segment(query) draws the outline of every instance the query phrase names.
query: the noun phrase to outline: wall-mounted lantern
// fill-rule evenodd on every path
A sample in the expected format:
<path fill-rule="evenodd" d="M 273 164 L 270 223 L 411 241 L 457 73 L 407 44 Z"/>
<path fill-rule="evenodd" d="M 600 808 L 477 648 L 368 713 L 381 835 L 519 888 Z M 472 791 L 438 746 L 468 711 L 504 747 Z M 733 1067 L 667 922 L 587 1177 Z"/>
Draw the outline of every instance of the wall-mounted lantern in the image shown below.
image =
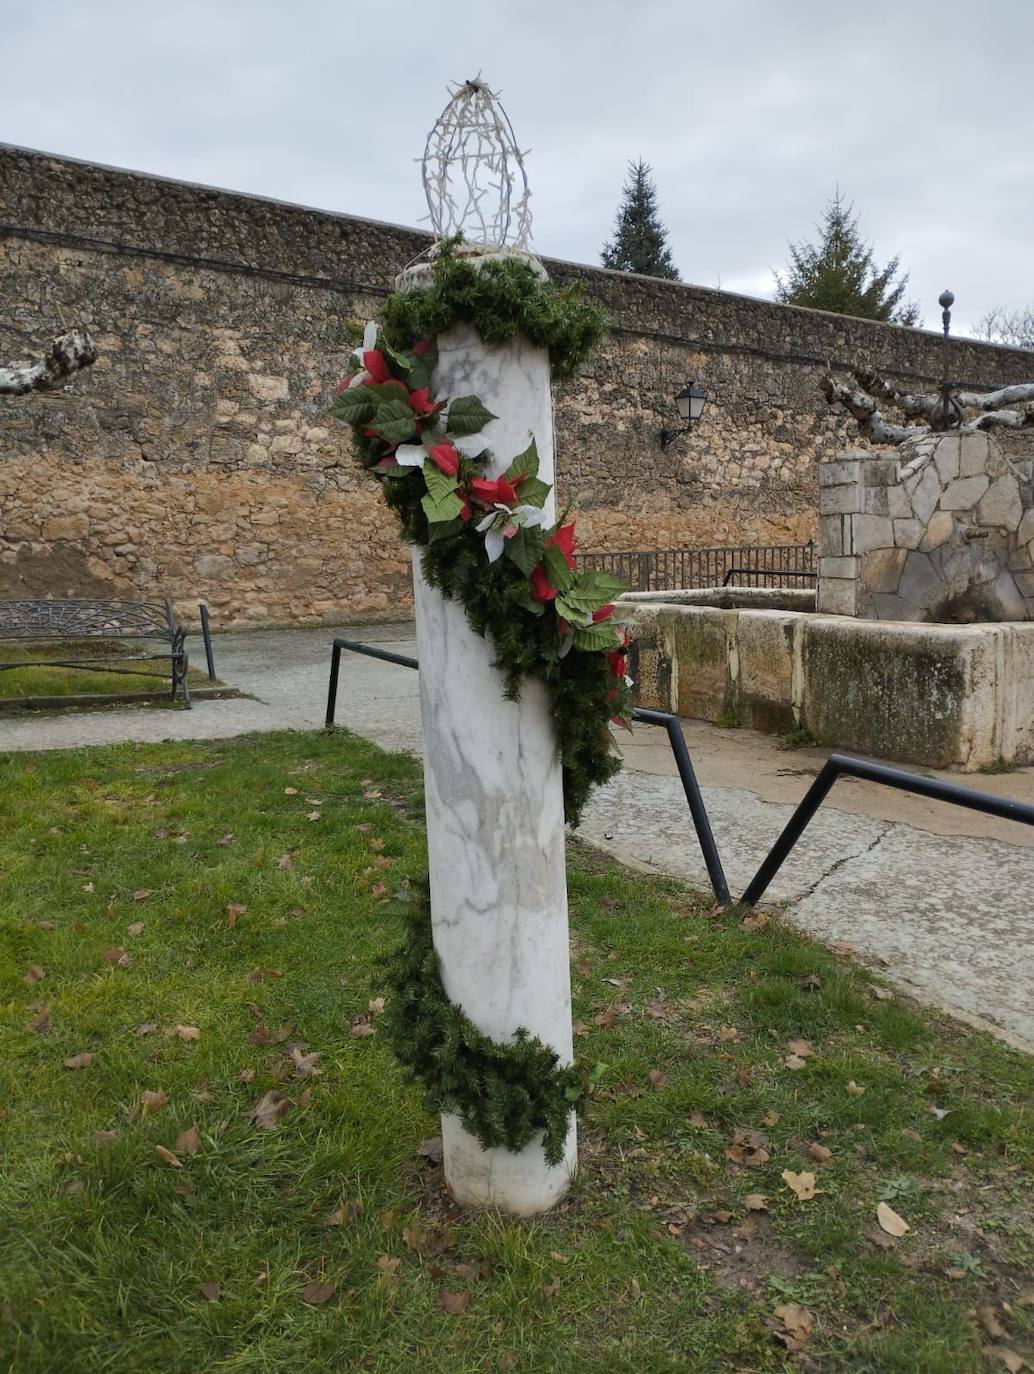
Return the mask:
<path fill-rule="evenodd" d="M 679 436 L 688 432 L 701 415 L 707 398 L 705 392 L 690 381 L 674 398 L 677 409 L 681 419 L 686 422 L 682 428 L 677 430 L 670 430 L 666 426 L 661 429 L 659 436 L 661 447 L 665 448 Z"/>

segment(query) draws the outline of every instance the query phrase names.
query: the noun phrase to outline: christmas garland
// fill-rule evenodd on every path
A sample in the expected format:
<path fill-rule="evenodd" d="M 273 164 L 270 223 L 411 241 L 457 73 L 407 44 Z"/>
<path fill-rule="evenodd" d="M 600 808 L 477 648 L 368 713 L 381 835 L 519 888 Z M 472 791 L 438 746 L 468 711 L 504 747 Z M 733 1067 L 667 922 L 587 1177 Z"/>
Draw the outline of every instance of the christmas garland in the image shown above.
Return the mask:
<path fill-rule="evenodd" d="M 381 904 L 382 915 L 403 917 L 407 936 L 385 963 L 387 989 L 390 993 L 382 1023 L 402 1064 L 425 1088 L 425 1105 L 432 1112 L 457 1112 L 466 1130 L 486 1149 L 502 1146 L 518 1153 L 542 1130 L 545 1158 L 550 1165 L 561 1163 L 571 1110 L 579 1110 L 589 1088 L 581 1069 L 560 1066 L 558 1053 L 522 1028 L 517 1031 L 512 1042 L 502 1045 L 485 1036 L 445 993 L 433 944 L 429 892 L 425 881 Z"/>
<path fill-rule="evenodd" d="M 540 478 L 535 438 L 494 480 L 484 476 L 493 457 L 478 435 L 494 417 L 475 395 L 441 399 L 431 395 L 437 335 L 459 322 L 471 323 L 486 344 L 500 344 L 520 333 L 549 352 L 553 377 L 570 377 L 603 333 L 603 316 L 571 291 L 558 292 L 519 257 L 482 261 L 477 269 L 445 243 L 433 267 L 430 286 L 394 293 L 385 303 L 383 326 L 368 323 L 352 374 L 341 383 L 330 413 L 350 426 L 359 462 L 381 482 L 385 501 L 397 516 L 403 538 L 423 549 L 421 564 L 426 581 L 463 606 L 473 631 L 491 640 L 507 699 L 517 700 L 526 677 L 545 683 L 558 734 L 567 821 L 576 826 L 592 787 L 608 781 L 622 766 L 613 751 L 609 724 L 630 725 L 631 681 L 626 675 L 627 632 L 615 615 L 614 602 L 624 585 L 607 573 L 574 568 L 575 526 L 563 518 L 547 527 L 543 511 L 552 487 Z M 398 1058 L 423 1083 L 435 1110 L 455 1111 L 484 1148 L 522 1149 L 541 1130 L 547 1161 L 560 1162 L 571 1110 L 579 1108 L 586 1092 L 581 1074 L 521 1027 L 507 1045 L 491 1041 L 446 996 L 432 940 L 429 899 L 423 886 L 417 899 L 402 891 L 386 908 L 407 919 L 408 936 L 391 960 L 392 1013 L 387 1024 Z"/>

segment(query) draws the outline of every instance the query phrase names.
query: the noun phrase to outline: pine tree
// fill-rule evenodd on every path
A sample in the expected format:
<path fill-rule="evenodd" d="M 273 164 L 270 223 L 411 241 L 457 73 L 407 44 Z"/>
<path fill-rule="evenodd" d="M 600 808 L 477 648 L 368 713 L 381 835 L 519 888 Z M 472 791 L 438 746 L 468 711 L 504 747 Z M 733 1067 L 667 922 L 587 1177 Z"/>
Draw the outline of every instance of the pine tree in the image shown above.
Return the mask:
<path fill-rule="evenodd" d="M 629 176 L 624 186 L 622 203 L 616 217 L 614 238 L 601 249 L 602 266 L 615 270 L 675 280 L 680 279 L 667 242 L 667 230 L 658 217 L 656 188 L 651 178 L 651 168 L 641 160 L 629 164 Z"/>
<path fill-rule="evenodd" d="M 827 204 L 823 224 L 817 227 L 820 238 L 818 243 L 789 244 L 790 260 L 785 278 L 776 273 L 776 297 L 780 302 L 859 317 L 913 326 L 919 323 L 919 309 L 916 304 L 902 301 L 909 279 L 906 273 L 898 282 L 899 259 L 896 255 L 880 270 L 874 262 L 872 246 L 861 239 L 853 205 L 845 205 L 837 186 L 834 196 Z"/>

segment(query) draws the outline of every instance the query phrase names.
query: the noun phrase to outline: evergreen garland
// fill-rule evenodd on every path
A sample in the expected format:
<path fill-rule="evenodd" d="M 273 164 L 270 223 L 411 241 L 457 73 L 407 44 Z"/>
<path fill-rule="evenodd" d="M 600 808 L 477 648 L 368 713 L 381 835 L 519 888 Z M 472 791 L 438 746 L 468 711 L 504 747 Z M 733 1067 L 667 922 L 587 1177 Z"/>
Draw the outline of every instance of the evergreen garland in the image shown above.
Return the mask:
<path fill-rule="evenodd" d="M 582 1073 L 573 1066 L 561 1067 L 557 1053 L 522 1027 L 506 1045 L 491 1041 L 446 995 L 433 945 L 429 893 L 425 882 L 380 905 L 383 915 L 403 917 L 406 929 L 405 937 L 385 963 L 389 996 L 381 1024 L 406 1071 L 426 1088 L 425 1103 L 429 1111 L 457 1113 L 466 1129 L 486 1150 L 501 1146 L 518 1153 L 541 1131 L 546 1161 L 552 1166 L 561 1163 L 572 1110 L 579 1111 L 587 1092 Z"/>
<path fill-rule="evenodd" d="M 478 266 L 455 253 L 456 240 L 445 241 L 433 267 L 433 279 L 429 286 L 394 293 L 385 303 L 381 320 L 385 338 L 395 348 L 408 350 L 417 339 L 437 337 L 459 321 L 471 324 L 486 345 L 502 344 L 520 333 L 549 353 L 553 380 L 569 380 L 606 333 L 606 317 L 600 308 L 582 300 L 580 283 L 558 291 L 548 280 L 540 278 L 526 260 L 516 256 L 481 261 Z"/>

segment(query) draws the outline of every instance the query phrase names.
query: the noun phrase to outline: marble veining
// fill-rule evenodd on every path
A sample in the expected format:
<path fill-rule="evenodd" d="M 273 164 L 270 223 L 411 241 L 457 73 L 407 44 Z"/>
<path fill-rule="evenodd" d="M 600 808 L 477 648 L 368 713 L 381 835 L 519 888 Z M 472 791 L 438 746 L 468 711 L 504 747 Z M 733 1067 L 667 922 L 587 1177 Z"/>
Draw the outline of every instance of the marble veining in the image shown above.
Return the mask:
<path fill-rule="evenodd" d="M 555 729 L 545 689 L 540 683 L 526 682 L 518 703 L 505 700 L 501 675 L 492 665 L 492 644 L 470 630 L 462 608 L 424 583 L 414 551 L 414 583 L 425 756 L 425 789 L 433 930 L 446 990 L 486 1035 L 506 1041 L 520 1025 L 556 1049 L 563 1063 L 572 1062 L 572 1038 L 562 784 Z M 439 361 L 434 380 L 435 394 L 476 394 L 497 417 L 483 433 L 495 456 L 490 475 L 500 473 L 535 434 L 543 481 L 553 481 L 553 436 L 548 357 L 523 339 L 487 349 L 468 326 L 457 326 L 439 339 Z M 442 1118 L 446 1178 L 459 1201 L 469 1204 L 494 1204 L 525 1215 L 547 1209 L 563 1195 L 576 1166 L 576 1137 L 573 1116 L 563 1163 L 549 1169 L 538 1141 L 516 1155 L 504 1149 L 484 1151 L 453 1117 Z"/>

